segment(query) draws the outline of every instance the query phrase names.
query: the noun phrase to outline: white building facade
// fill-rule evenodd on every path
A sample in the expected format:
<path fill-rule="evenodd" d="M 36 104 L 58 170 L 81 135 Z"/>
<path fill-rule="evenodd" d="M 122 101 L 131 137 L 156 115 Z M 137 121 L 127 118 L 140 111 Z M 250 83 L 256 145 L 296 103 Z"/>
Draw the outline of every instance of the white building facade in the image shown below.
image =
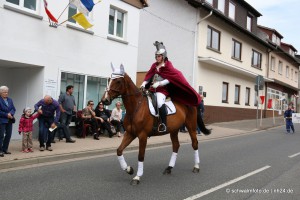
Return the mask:
<path fill-rule="evenodd" d="M 44 9 L 43 1 L 39 0 L 24 1 L 8 0 L 0 0 L 0 22 L 1 26 L 0 37 L 0 85 L 7 85 L 11 91 L 9 95 L 13 100 L 17 110 L 16 115 L 17 122 L 22 114 L 23 107 L 32 106 L 47 94 L 51 95 L 54 99 L 58 99 L 60 93 L 65 92 L 66 85 L 74 85 L 74 94 L 78 110 L 83 109 L 88 100 L 99 101 L 107 84 L 107 80 L 111 73 L 110 62 L 119 67 L 121 63 L 125 66 L 125 70 L 134 81 L 136 79 L 138 48 L 139 28 L 140 9 L 120 0 L 105 0 L 95 5 L 88 18 L 94 26 L 90 29 L 86 30 L 70 20 L 55 28 L 49 26 L 49 21 Z M 48 8 L 57 18 L 68 4 L 68 0 L 48 1 Z M 74 8 L 67 7 L 66 11 L 60 17 L 59 22 L 66 20 L 74 14 Z M 13 130 L 13 138 L 17 138 L 17 131 L 18 123 L 16 123 Z"/>

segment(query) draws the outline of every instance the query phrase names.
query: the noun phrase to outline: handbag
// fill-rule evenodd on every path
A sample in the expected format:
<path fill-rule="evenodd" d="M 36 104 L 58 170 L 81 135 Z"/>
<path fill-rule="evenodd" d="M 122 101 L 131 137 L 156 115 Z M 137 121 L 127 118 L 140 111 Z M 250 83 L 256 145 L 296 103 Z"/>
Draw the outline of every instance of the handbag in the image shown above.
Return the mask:
<path fill-rule="evenodd" d="M 108 119 L 108 116 L 104 114 L 103 114 L 99 117 L 101 118 L 105 121 L 109 120 Z"/>

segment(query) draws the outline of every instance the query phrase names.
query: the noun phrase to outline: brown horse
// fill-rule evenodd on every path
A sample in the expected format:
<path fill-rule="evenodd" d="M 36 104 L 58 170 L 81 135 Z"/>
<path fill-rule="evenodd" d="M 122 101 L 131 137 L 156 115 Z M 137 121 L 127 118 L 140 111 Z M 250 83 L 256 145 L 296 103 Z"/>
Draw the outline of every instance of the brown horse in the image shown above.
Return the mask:
<path fill-rule="evenodd" d="M 133 179 L 131 182 L 132 185 L 136 185 L 140 182 L 140 178 L 143 174 L 143 163 L 148 136 L 153 136 L 152 134 L 155 117 L 151 115 L 148 106 L 147 98 L 143 94 L 136 86 L 128 75 L 125 73 L 123 65 L 121 65 L 120 69 L 114 69 L 112 65 L 113 72 L 108 87 L 101 100 L 107 105 L 111 104 L 112 100 L 121 95 L 126 111 L 124 122 L 124 127 L 126 132 L 120 145 L 117 150 L 118 159 L 122 169 L 126 171 L 127 173 L 132 175 L 134 172 L 132 167 L 128 166 L 123 156 L 123 150 L 137 137 L 139 140 L 138 167 L 137 175 Z M 176 113 L 167 117 L 167 131 L 170 135 L 173 151 L 168 167 L 165 169 L 164 174 L 170 174 L 172 169 L 175 165 L 178 150 L 180 146 L 178 138 L 178 133 L 181 126 L 185 124 L 189 132 L 190 137 L 192 141 L 192 146 L 194 150 L 194 155 L 195 163 L 193 172 L 199 172 L 199 165 L 200 161 L 198 151 L 198 142 L 196 134 L 197 123 L 201 130 L 206 135 L 210 134 L 210 130 L 206 129 L 199 112 L 198 115 L 196 107 L 183 105 L 177 102 L 174 102 L 176 109 Z M 156 133 L 154 136 L 168 134 L 166 133 Z"/>

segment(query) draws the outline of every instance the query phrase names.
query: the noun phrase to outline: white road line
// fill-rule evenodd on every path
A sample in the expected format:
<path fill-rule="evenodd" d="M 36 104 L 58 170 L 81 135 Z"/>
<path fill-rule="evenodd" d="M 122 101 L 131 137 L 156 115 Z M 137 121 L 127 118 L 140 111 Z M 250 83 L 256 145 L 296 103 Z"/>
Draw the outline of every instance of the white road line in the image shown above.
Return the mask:
<path fill-rule="evenodd" d="M 244 175 L 232 180 L 215 187 L 207 190 L 198 194 L 195 195 L 187 198 L 183 200 L 192 200 L 197 199 L 211 193 L 216 191 L 220 189 L 230 185 L 246 178 L 256 174 L 265 170 L 271 167 L 272 166 L 266 166 L 261 168 Z"/>
<path fill-rule="evenodd" d="M 287 157 L 291 158 L 295 157 L 299 155 L 300 155 L 300 152 L 289 156 Z"/>

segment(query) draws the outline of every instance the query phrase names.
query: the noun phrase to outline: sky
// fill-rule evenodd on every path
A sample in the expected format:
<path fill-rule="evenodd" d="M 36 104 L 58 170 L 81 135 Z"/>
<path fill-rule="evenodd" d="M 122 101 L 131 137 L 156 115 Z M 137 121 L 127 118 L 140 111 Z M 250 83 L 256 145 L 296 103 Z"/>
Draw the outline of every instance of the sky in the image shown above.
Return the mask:
<path fill-rule="evenodd" d="M 300 54 L 300 0 L 244 0 L 249 4 L 257 10 L 262 16 L 258 18 L 258 24 L 264 26 L 275 29 L 278 32 L 284 37 L 281 41 L 292 45 L 296 48 L 298 52 L 297 54 Z"/>

